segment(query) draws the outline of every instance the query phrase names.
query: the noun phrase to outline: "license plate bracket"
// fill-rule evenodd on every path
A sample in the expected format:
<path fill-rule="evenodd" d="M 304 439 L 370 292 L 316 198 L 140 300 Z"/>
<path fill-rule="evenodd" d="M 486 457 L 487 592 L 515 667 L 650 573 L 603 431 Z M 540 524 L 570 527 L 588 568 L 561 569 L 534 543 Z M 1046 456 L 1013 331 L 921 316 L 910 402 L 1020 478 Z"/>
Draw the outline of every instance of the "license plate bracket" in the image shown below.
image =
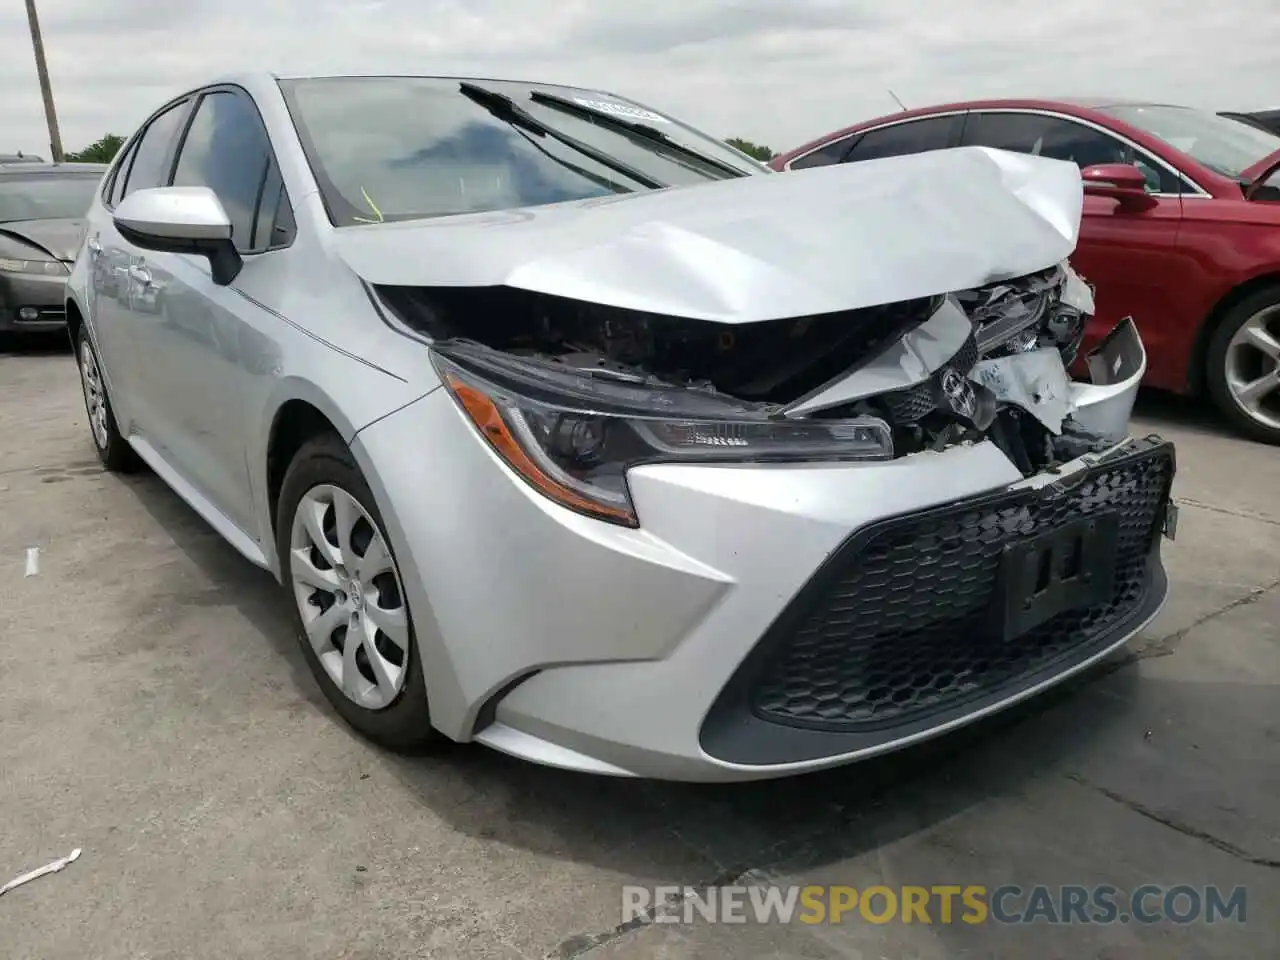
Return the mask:
<path fill-rule="evenodd" d="M 1077 519 L 1006 547 L 1002 553 L 992 614 L 994 633 L 1003 640 L 1008 640 L 1034 629 L 1063 612 L 1104 602 L 1112 596 L 1115 581 L 1119 522 L 1114 514 L 1101 514 Z"/>

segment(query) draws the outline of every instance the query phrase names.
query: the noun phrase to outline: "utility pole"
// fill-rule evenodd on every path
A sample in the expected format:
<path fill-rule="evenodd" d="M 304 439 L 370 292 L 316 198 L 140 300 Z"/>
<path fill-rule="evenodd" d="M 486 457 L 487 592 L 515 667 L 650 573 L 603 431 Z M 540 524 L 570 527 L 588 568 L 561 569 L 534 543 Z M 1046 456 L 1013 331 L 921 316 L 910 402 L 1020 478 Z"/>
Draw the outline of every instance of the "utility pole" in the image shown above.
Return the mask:
<path fill-rule="evenodd" d="M 26 8 L 28 17 L 34 55 L 39 79 L 50 140 L 51 160 L 56 163 L 63 163 L 64 157 L 46 59 L 34 0 L 26 0 Z"/>

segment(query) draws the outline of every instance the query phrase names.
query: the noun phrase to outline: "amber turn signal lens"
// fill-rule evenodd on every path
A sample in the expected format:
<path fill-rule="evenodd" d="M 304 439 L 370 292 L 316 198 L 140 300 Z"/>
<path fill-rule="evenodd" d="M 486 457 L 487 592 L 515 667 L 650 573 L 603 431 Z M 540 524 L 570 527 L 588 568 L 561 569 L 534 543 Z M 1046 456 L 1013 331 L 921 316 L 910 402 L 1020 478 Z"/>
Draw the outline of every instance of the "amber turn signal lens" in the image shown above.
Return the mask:
<path fill-rule="evenodd" d="M 449 388 L 482 435 L 504 461 L 529 484 L 551 499 L 567 508 L 586 515 L 631 527 L 639 526 L 634 512 L 624 508 L 594 500 L 564 485 L 548 474 L 526 451 L 511 431 L 494 401 L 480 389 L 451 374 L 446 377 Z"/>

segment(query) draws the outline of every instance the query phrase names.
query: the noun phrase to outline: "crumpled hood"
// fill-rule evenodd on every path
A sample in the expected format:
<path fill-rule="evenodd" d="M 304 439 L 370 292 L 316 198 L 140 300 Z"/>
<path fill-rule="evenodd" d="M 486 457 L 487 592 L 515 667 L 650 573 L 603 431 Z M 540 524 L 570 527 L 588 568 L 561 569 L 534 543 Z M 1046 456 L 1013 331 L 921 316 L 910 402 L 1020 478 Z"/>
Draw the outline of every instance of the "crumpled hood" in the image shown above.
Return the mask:
<path fill-rule="evenodd" d="M 339 253 L 356 273 L 371 283 L 405 286 L 503 285 L 624 308 L 727 323 L 744 323 L 848 310 L 967 289 L 1041 270 L 1068 257 L 1076 245 L 1083 204 L 1079 170 L 1071 163 L 977 147 L 969 147 L 783 174 L 767 174 L 700 185 L 508 211 L 339 229 L 334 235 Z"/>
<path fill-rule="evenodd" d="M 81 219 L 46 219 L 18 221 L 0 223 L 0 236 L 7 234 L 39 248 L 56 260 L 73 261 L 77 255 L 85 221 Z"/>

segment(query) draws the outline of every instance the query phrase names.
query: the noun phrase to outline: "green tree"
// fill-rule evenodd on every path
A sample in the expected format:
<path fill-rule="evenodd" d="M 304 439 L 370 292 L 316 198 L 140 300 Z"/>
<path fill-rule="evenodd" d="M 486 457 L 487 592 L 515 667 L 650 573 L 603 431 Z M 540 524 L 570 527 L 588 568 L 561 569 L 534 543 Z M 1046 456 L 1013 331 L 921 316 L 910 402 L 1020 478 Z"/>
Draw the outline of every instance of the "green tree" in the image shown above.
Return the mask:
<path fill-rule="evenodd" d="M 726 142 L 731 146 L 744 153 L 762 162 L 766 162 L 772 159 L 777 155 L 771 148 L 740 138 L 729 138 Z"/>
<path fill-rule="evenodd" d="M 115 156 L 124 142 L 124 138 L 114 134 L 107 134 L 83 150 L 66 154 L 65 158 L 67 162 L 98 163 L 109 163 Z"/>

